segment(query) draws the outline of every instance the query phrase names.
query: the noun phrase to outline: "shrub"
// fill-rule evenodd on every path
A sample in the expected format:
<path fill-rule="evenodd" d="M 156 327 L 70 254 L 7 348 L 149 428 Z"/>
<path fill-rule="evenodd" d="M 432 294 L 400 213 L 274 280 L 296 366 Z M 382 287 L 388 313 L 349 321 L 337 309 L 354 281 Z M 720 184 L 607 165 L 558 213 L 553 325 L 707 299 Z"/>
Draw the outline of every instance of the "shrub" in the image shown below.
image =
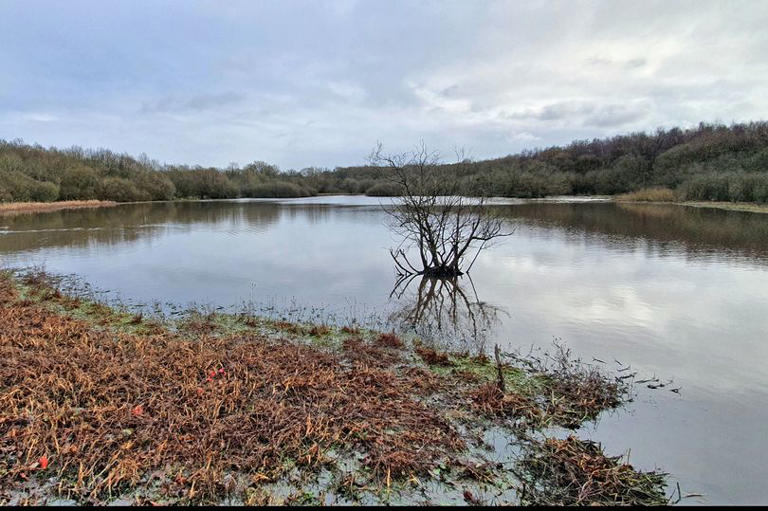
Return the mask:
<path fill-rule="evenodd" d="M 5 200 L 20 202 L 32 201 L 45 202 L 49 202 L 57 200 L 59 193 L 59 187 L 54 183 L 38 181 L 16 170 L 12 171 L 0 171 L 0 196 Z"/>
<path fill-rule="evenodd" d="M 84 166 L 78 166 L 66 169 L 62 175 L 60 186 L 60 195 L 62 200 L 89 199 L 94 199 L 97 195 L 97 191 L 99 184 L 99 177 L 94 169 Z"/>
<path fill-rule="evenodd" d="M 56 201 L 59 197 L 59 186 L 50 182 L 41 182 L 35 181 L 30 188 L 30 200 L 36 202 L 51 202 Z"/>
<path fill-rule="evenodd" d="M 307 190 L 295 184 L 282 181 L 277 181 L 252 186 L 249 196 L 256 198 L 281 198 L 304 197 L 311 195 Z"/>
<path fill-rule="evenodd" d="M 138 189 L 148 195 L 148 200 L 170 200 L 175 196 L 176 189 L 172 181 L 165 175 L 160 172 L 152 171 L 140 173 L 133 179 Z"/>
<path fill-rule="evenodd" d="M 381 182 L 376 184 L 364 192 L 369 196 L 382 197 L 391 197 L 400 196 L 403 194 L 403 190 L 401 186 L 397 184 L 393 183 L 385 182 Z"/>
<path fill-rule="evenodd" d="M 118 202 L 125 202 L 141 200 L 141 195 L 139 191 L 133 183 L 127 179 L 114 177 L 108 177 L 101 182 L 98 188 L 97 194 L 99 199 L 104 200 L 110 200 Z"/>

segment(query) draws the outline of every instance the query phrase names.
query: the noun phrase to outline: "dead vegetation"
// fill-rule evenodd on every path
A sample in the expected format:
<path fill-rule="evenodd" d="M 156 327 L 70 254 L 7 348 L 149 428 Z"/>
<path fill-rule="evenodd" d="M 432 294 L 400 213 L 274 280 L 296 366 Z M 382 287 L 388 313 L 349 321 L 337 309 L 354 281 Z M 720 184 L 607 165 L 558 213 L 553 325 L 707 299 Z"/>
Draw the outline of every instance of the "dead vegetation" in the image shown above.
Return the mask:
<path fill-rule="evenodd" d="M 415 347 L 416 353 L 420 356 L 423 361 L 429 365 L 446 366 L 446 367 L 455 365 L 454 364 L 446 353 L 439 352 L 432 348 L 420 346 Z"/>
<path fill-rule="evenodd" d="M 73 201 L 47 202 L 32 202 L 0 203 L 0 215 L 9 214 L 44 212 L 61 210 L 66 209 L 76 209 L 115 206 L 117 203 L 112 201 L 90 200 L 77 200 Z"/>
<path fill-rule="evenodd" d="M 395 333 L 365 334 L 358 329 L 338 329 L 340 337 L 329 327 L 253 320 L 254 330 L 243 330 L 244 319 L 233 320 L 242 329 L 223 334 L 224 316 L 198 313 L 184 319 L 175 333 L 148 316 L 116 313 L 105 305 L 88 303 L 59 292 L 55 280 L 37 271 L 24 276 L 21 289 L 5 273 L 0 278 L 0 413 L 0 502 L 36 481 L 53 481 L 50 491 L 82 503 L 101 503 L 129 493 L 136 502 L 216 503 L 233 494 L 246 503 L 273 503 L 266 485 L 280 483 L 295 469 L 306 475 L 336 469 L 338 459 L 358 459 L 361 467 L 338 482 L 337 493 L 354 495 L 361 488 L 387 488 L 399 484 L 415 488 L 442 466 L 445 475 L 486 484 L 505 475 L 499 463 L 466 462 L 467 447 L 476 441 L 469 431 L 482 429 L 488 418 L 515 433 L 531 442 L 525 430 L 578 423 L 621 401 L 622 387 L 571 358 L 565 349 L 546 359 L 510 356 L 496 363 L 484 355 L 444 353 L 416 342 L 413 355 Z M 529 498 L 532 473 L 541 476 L 540 464 L 529 463 L 522 478 Z M 286 497 L 285 502 L 314 503 L 300 492 Z M 644 489 L 616 495 L 616 499 L 644 498 Z M 266 324 L 275 330 L 275 337 L 260 333 Z M 472 487 L 469 501 L 474 503 L 480 487 Z M 609 498 L 606 492 L 594 494 L 597 503 Z M 292 336 L 309 336 L 306 342 L 291 342 Z M 642 473 L 632 471 L 637 483 L 643 485 Z M 538 460 L 552 451 L 541 448 Z M 573 478 L 598 477 L 573 473 Z M 572 499 L 565 489 L 562 499 Z"/>
<path fill-rule="evenodd" d="M 542 442 L 531 443 L 528 453 L 518 462 L 519 475 L 524 482 L 521 494 L 522 504 L 537 505 L 663 505 L 669 501 L 664 493 L 666 474 L 658 472 L 638 472 L 630 465 L 621 461 L 621 457 L 606 457 L 599 444 L 570 436 L 566 439 L 548 438 Z"/>
<path fill-rule="evenodd" d="M 523 395 L 512 392 L 503 392 L 496 383 L 485 383 L 468 392 L 470 398 L 474 408 L 482 413 L 491 416 L 505 418 L 523 419 L 528 423 L 538 423 L 542 418 L 544 413 L 534 400 Z"/>
<path fill-rule="evenodd" d="M 616 201 L 657 202 L 674 202 L 678 198 L 673 190 L 667 188 L 657 187 L 650 188 L 644 188 L 633 192 L 622 194 L 616 196 Z"/>
<path fill-rule="evenodd" d="M 341 366 L 334 356 L 291 343 L 271 343 L 256 337 L 222 339 L 205 337 L 191 341 L 160 335 L 144 337 L 95 331 L 85 322 L 50 313 L 37 303 L 20 304 L 6 279 L 2 284 L 0 314 L 0 355 L 5 363 L 0 366 L 0 488 L 8 488 L 37 474 L 61 478 L 60 491 L 67 495 L 94 501 L 140 484 L 150 475 L 158 479 L 164 494 L 195 501 L 211 499 L 236 487 L 230 474 L 239 473 L 267 482 L 279 477 L 284 460 L 289 457 L 307 468 L 325 463 L 325 453 L 333 447 L 364 451 L 364 465 L 380 477 L 398 477 L 422 473 L 441 456 L 462 448 L 461 438 L 440 415 L 415 401 L 412 381 L 374 365 Z"/>
<path fill-rule="evenodd" d="M 404 347 L 403 341 L 397 336 L 393 333 L 382 333 L 375 339 L 375 344 L 382 347 L 387 347 L 399 349 Z"/>
<path fill-rule="evenodd" d="M 607 374 L 598 368 L 573 357 L 571 352 L 556 342 L 553 353 L 546 353 L 542 356 L 508 354 L 506 358 L 517 365 L 502 360 L 499 351 L 495 362 L 483 355 L 473 357 L 468 354 L 453 355 L 418 345 L 415 350 L 425 363 L 451 377 L 455 387 L 463 387 L 472 409 L 491 418 L 511 420 L 517 425 L 535 428 L 541 428 L 554 425 L 575 429 L 585 422 L 596 418 L 602 411 L 619 406 L 627 397 L 630 387 L 624 380 Z"/>
<path fill-rule="evenodd" d="M 359 365 L 383 368 L 387 368 L 402 361 L 401 355 L 392 350 L 382 348 L 377 342 L 371 343 L 358 336 L 346 338 L 342 344 L 342 354 L 344 359 L 351 362 Z"/>

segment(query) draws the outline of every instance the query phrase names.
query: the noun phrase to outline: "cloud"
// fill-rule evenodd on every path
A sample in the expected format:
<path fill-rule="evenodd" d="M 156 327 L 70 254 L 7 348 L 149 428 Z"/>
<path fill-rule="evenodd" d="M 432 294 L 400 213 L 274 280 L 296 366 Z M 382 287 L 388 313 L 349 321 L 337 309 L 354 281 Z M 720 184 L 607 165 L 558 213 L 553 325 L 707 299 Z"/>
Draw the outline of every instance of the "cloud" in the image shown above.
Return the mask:
<path fill-rule="evenodd" d="M 647 105 L 637 104 L 603 104 L 593 101 L 571 101 L 550 104 L 517 112 L 502 113 L 502 118 L 514 120 L 533 121 L 545 124 L 555 122 L 565 125 L 592 127 L 608 127 L 615 128 L 643 118 L 647 110 Z"/>
<path fill-rule="evenodd" d="M 360 164 L 378 139 L 394 151 L 409 147 L 421 138 L 448 155 L 454 145 L 470 148 L 475 158 L 497 157 L 537 145 L 544 146 L 629 131 L 718 120 L 743 121 L 768 118 L 768 97 L 763 93 L 768 74 L 767 2 L 750 2 L 726 11 L 718 1 L 636 2 L 606 0 L 589 3 L 438 2 L 377 2 L 288 0 L 279 3 L 205 0 L 194 3 L 143 0 L 107 4 L 93 0 L 23 2 L 10 0 L 0 3 L 0 46 L 14 49 L 0 54 L 0 137 L 61 146 L 76 144 L 147 154 L 162 161 L 224 166 L 233 161 L 267 160 L 285 168 Z"/>
<path fill-rule="evenodd" d="M 227 92 L 215 94 L 199 94 L 185 99 L 177 98 L 173 96 L 167 96 L 155 101 L 143 102 L 140 109 L 140 113 L 157 113 L 170 112 L 201 111 L 219 108 L 243 102 L 246 97 L 244 94 L 233 92 Z"/>

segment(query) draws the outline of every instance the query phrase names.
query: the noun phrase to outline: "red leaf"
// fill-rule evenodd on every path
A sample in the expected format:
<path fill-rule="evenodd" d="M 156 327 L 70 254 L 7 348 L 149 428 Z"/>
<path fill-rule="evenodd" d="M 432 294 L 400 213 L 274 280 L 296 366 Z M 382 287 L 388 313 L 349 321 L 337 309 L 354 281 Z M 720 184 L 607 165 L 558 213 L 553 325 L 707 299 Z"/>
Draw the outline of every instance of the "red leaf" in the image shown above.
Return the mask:
<path fill-rule="evenodd" d="M 43 470 L 47 469 L 49 462 L 47 456 L 43 455 L 44 456 L 40 457 L 38 461 L 41 469 Z"/>
<path fill-rule="evenodd" d="M 141 416 L 144 412 L 143 407 L 142 405 L 138 405 L 132 409 L 131 413 L 135 416 Z"/>

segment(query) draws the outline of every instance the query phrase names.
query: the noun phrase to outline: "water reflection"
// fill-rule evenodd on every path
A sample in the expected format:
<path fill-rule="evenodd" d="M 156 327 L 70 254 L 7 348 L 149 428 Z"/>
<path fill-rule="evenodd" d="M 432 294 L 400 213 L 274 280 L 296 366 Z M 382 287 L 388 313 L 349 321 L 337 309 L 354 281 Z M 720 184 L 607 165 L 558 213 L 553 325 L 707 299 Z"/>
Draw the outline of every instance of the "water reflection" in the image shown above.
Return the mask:
<path fill-rule="evenodd" d="M 152 304 L 154 300 L 239 307 L 243 301 L 325 307 L 343 317 L 363 319 L 374 314 L 389 314 L 393 322 L 474 348 L 497 342 L 505 347 L 548 346 L 556 335 L 586 359 L 619 360 L 645 375 L 674 379 L 682 394 L 661 390 L 646 399 L 641 395 L 631 408 L 632 416 L 605 417 L 594 435 L 616 454 L 633 447 L 633 464 L 648 471 L 657 465 L 678 477 L 685 491 L 708 493 L 707 503 L 757 503 L 764 499 L 760 461 L 768 456 L 768 444 L 762 432 L 768 419 L 768 345 L 765 341 L 768 317 L 768 215 L 661 205 L 527 201 L 496 206 L 517 229 L 514 237 L 480 255 L 469 279 L 442 282 L 419 278 L 400 284 L 392 295 L 392 263 L 386 249 L 398 242 L 391 237 L 377 199 L 359 197 L 321 197 L 312 199 L 135 204 L 110 208 L 0 217 L 0 265 L 44 264 L 52 273 L 75 273 L 98 289 L 117 291 L 126 299 Z"/>
<path fill-rule="evenodd" d="M 400 277 L 389 296 L 390 300 L 394 299 L 399 306 L 389 315 L 388 322 L 399 330 L 411 331 L 422 337 L 478 353 L 485 351 L 486 343 L 493 330 L 500 322 L 500 315 L 508 315 L 503 308 L 480 300 L 475 287 L 469 275 L 450 279 L 439 279 L 416 275 Z"/>
<path fill-rule="evenodd" d="M 92 247 L 96 245 L 114 246 L 119 244 L 158 238 L 169 230 L 188 232 L 201 229 L 230 229 L 234 231 L 263 232 L 283 220 L 292 221 L 299 219 L 313 226 L 354 215 L 356 223 L 381 224 L 377 202 L 352 200 L 352 207 L 333 204 L 269 201 L 211 201 L 132 204 L 100 209 L 65 210 L 33 215 L 0 216 L 0 253 L 6 253 L 57 247 Z M 521 204 L 497 206 L 509 221 L 519 225 L 564 232 L 572 242 L 598 243 L 608 248 L 631 251 L 640 246 L 650 254 L 684 253 L 692 259 L 726 255 L 765 265 L 768 261 L 768 222 L 765 215 L 742 212 L 665 205 L 606 203 L 563 203 L 530 202 Z M 363 209 L 368 215 L 359 215 Z"/>
<path fill-rule="evenodd" d="M 726 254 L 730 257 L 739 257 L 764 264 L 768 263 L 768 215 L 736 211 L 654 204 L 602 203 L 579 204 L 573 203 L 531 203 L 503 207 L 508 218 L 531 226 L 562 230 L 574 241 L 596 242 L 608 247 L 623 250 L 632 250 L 639 246 L 645 246 L 649 252 L 661 255 L 683 252 L 693 259 Z"/>

